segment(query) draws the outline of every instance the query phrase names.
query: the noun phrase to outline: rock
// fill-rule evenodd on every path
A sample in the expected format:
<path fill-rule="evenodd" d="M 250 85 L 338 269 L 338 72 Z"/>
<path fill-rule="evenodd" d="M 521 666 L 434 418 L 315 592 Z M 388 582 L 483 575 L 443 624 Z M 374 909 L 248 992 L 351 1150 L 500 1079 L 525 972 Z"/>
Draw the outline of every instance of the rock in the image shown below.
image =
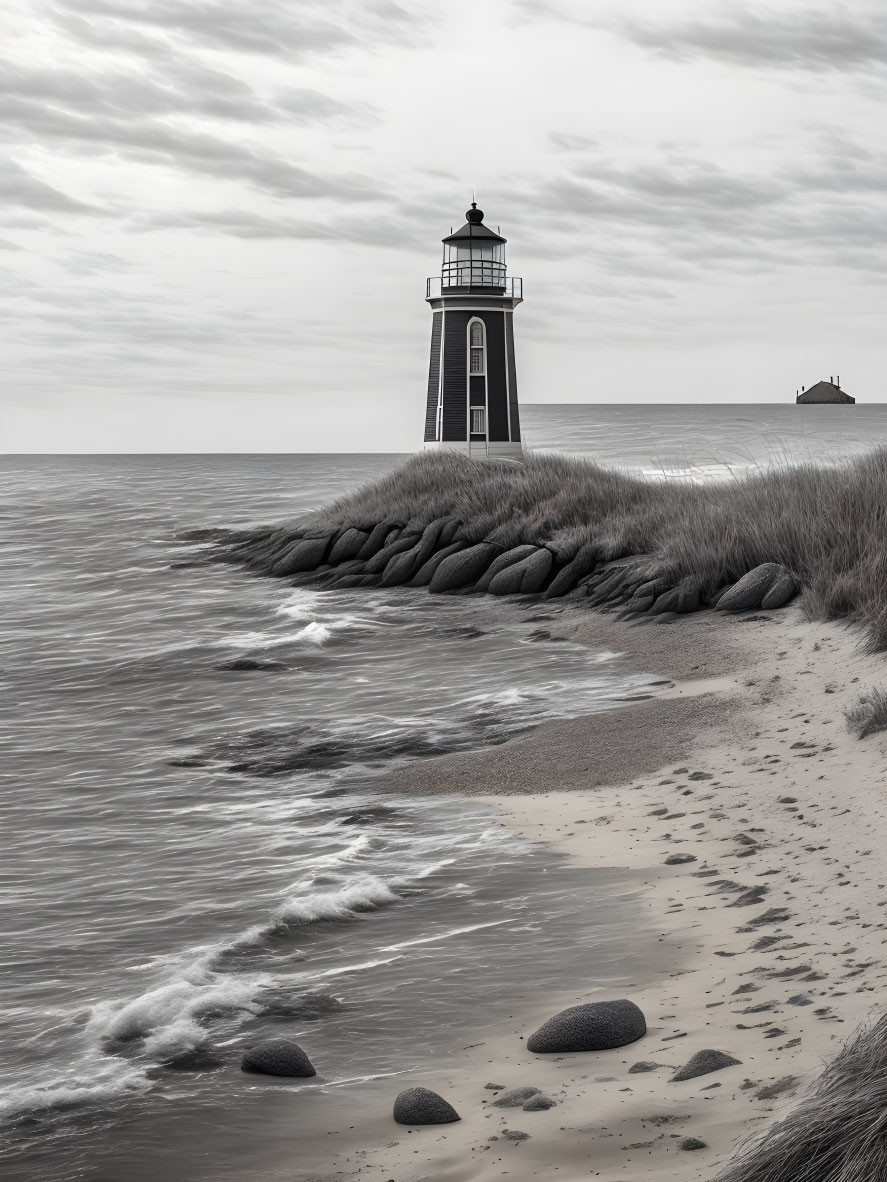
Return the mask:
<path fill-rule="evenodd" d="M 292 1040 L 281 1038 L 265 1040 L 248 1049 L 242 1056 L 241 1065 L 243 1071 L 248 1072 L 288 1077 L 312 1077 L 316 1075 L 316 1071 L 304 1050 Z"/>
<path fill-rule="evenodd" d="M 414 532 L 402 534 L 395 540 L 385 546 L 366 562 L 365 569 L 367 574 L 381 574 L 395 555 L 411 549 L 419 541 L 419 535 Z"/>
<path fill-rule="evenodd" d="M 530 1052 L 548 1054 L 613 1049 L 634 1042 L 646 1033 L 646 1023 L 642 1011 L 633 1003 L 625 999 L 596 1002 L 571 1007 L 557 1014 L 531 1035 L 527 1041 L 527 1048 Z"/>
<path fill-rule="evenodd" d="M 629 1074 L 646 1073 L 660 1068 L 664 1066 L 650 1061 L 639 1061 L 631 1066 L 629 1069 Z"/>
<path fill-rule="evenodd" d="M 791 1076 L 787 1076 L 769 1085 L 764 1086 L 754 1093 L 755 1099 L 764 1100 L 769 1100 L 774 1098 L 793 1087 L 796 1082 L 796 1077 Z"/>
<path fill-rule="evenodd" d="M 451 1123 L 461 1119 L 452 1106 L 438 1094 L 426 1088 L 414 1087 L 402 1091 L 397 1097 L 394 1104 L 393 1114 L 395 1122 L 405 1125 L 422 1125 Z"/>
<path fill-rule="evenodd" d="M 700 606 L 700 590 L 698 584 L 685 584 L 678 588 L 678 600 L 676 609 L 679 614 L 690 614 L 699 610 Z"/>
<path fill-rule="evenodd" d="M 702 771 L 694 771 L 688 775 L 688 781 L 704 781 L 713 779 L 713 774 Z"/>
<path fill-rule="evenodd" d="M 545 592 L 545 598 L 554 598 L 566 595 L 575 588 L 581 578 L 594 571 L 599 561 L 599 555 L 597 547 L 591 544 L 585 544 L 576 554 L 557 574 Z"/>
<path fill-rule="evenodd" d="M 677 611 L 680 600 L 680 591 L 676 588 L 672 588 L 657 597 L 650 611 L 650 615 L 659 615 Z"/>
<path fill-rule="evenodd" d="M 370 533 L 368 538 L 356 556 L 363 561 L 369 560 L 384 547 L 386 539 L 392 528 L 392 522 L 383 522 L 376 525 Z"/>
<path fill-rule="evenodd" d="M 493 578 L 506 568 L 530 556 L 538 550 L 536 546 L 527 544 L 515 547 L 498 556 L 477 581 L 476 586 L 477 591 L 485 592 Z"/>
<path fill-rule="evenodd" d="M 776 609 L 785 605 L 797 595 L 799 589 L 796 581 L 792 574 L 783 568 L 782 572 L 774 581 L 761 602 L 761 608 L 767 610 Z"/>
<path fill-rule="evenodd" d="M 505 1090 L 505 1085 L 493 1082 L 489 1082 L 484 1085 L 486 1090 L 500 1091 Z"/>
<path fill-rule="evenodd" d="M 430 557 L 418 570 L 407 585 L 412 587 L 427 586 L 431 581 L 437 569 L 445 559 L 456 553 L 466 549 L 466 543 L 459 541 L 450 543 L 450 544 Z"/>
<path fill-rule="evenodd" d="M 696 1078 L 722 1069 L 732 1065 L 738 1065 L 741 1061 L 719 1050 L 704 1049 L 698 1052 L 672 1077 L 671 1082 L 680 1082 Z"/>
<path fill-rule="evenodd" d="M 502 1129 L 502 1136 L 509 1140 L 517 1142 L 524 1141 L 530 1138 L 528 1133 L 522 1131 L 516 1130 Z"/>
<path fill-rule="evenodd" d="M 501 551 L 501 547 L 490 543 L 480 543 L 447 557 L 437 568 L 428 586 L 432 593 L 439 593 L 474 584 Z"/>
<path fill-rule="evenodd" d="M 718 599 L 715 610 L 720 611 L 738 612 L 760 608 L 766 595 L 780 577 L 788 573 L 781 565 L 773 563 L 764 563 L 746 574 Z"/>
<path fill-rule="evenodd" d="M 494 595 L 531 594 L 542 590 L 551 572 L 554 562 L 553 554 L 548 549 L 543 548 L 499 572 L 490 582 L 487 589 L 489 593 Z"/>
<path fill-rule="evenodd" d="M 342 531 L 332 546 L 328 559 L 329 565 L 334 566 L 356 558 L 363 547 L 369 539 L 370 533 L 354 528 L 349 528 Z"/>
<path fill-rule="evenodd" d="M 494 1101 L 494 1105 L 498 1107 L 520 1107 L 528 1100 L 534 1096 L 541 1094 L 541 1089 L 534 1087 L 520 1087 L 506 1091 Z"/>
<path fill-rule="evenodd" d="M 698 859 L 694 855 L 686 853 L 674 853 L 667 856 L 664 865 L 680 865 L 694 862 Z"/>
<path fill-rule="evenodd" d="M 556 1106 L 556 1101 L 549 1097 L 540 1093 L 532 1097 L 525 1103 L 522 1106 L 523 1111 L 529 1112 L 538 1111 L 544 1111 Z"/>
<path fill-rule="evenodd" d="M 286 550 L 283 556 L 274 563 L 270 572 L 274 577 L 283 577 L 298 573 L 303 573 L 315 570 L 322 564 L 331 535 L 327 534 L 321 537 L 306 539 L 297 542 Z"/>
<path fill-rule="evenodd" d="M 381 583 L 383 587 L 402 585 L 408 582 L 434 553 L 440 548 L 440 538 L 445 529 L 456 524 L 449 518 L 439 518 L 430 523 L 423 532 L 418 542 L 412 548 L 397 555 L 389 561 L 384 570 Z"/>
<path fill-rule="evenodd" d="M 684 1151 L 694 1151 L 707 1148 L 707 1144 L 698 1138 L 692 1137 L 684 1138 L 680 1145 L 680 1149 Z"/>
<path fill-rule="evenodd" d="M 408 582 L 421 564 L 418 544 L 392 557 L 385 567 L 382 576 L 380 584 L 383 587 L 400 586 Z"/>

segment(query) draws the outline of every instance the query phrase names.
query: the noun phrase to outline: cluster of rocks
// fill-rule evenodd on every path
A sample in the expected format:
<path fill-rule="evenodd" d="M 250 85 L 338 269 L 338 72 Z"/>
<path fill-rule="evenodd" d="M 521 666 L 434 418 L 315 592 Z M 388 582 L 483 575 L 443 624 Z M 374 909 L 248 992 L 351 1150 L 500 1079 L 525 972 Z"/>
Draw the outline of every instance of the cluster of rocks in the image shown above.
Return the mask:
<path fill-rule="evenodd" d="M 527 1039 L 526 1049 L 535 1054 L 560 1054 L 609 1050 L 632 1044 L 647 1033 L 645 1016 L 638 1006 L 625 998 L 573 1006 L 560 1012 L 546 1022 Z M 243 1054 L 241 1064 L 243 1071 L 280 1077 L 311 1078 L 317 1073 L 305 1050 L 288 1038 L 274 1038 L 257 1043 Z M 410 1126 L 436 1125 L 456 1122 L 462 1119 L 452 1104 L 438 1093 L 423 1087 L 411 1087 L 400 1092 L 394 1101 L 393 1118 L 399 1124 Z M 520 1109 L 525 1112 L 541 1112 L 554 1108 L 558 1102 L 533 1085 L 506 1089 L 503 1084 L 489 1083 L 485 1087 L 497 1094 L 492 1106 L 501 1109 Z M 672 1082 L 687 1081 L 741 1062 L 722 1051 L 708 1049 L 696 1053 L 672 1078 Z M 629 1069 L 630 1073 L 654 1071 L 663 1065 L 641 1060 Z M 530 1135 L 519 1130 L 502 1129 L 500 1134 L 508 1140 L 523 1141 Z M 707 1147 L 697 1138 L 688 1138 L 679 1146 L 685 1150 L 698 1150 Z"/>
<path fill-rule="evenodd" d="M 494 595 L 536 594 L 551 598 L 568 596 L 587 600 L 591 606 L 653 616 L 689 614 L 707 607 L 730 612 L 780 608 L 798 594 L 798 580 L 782 565 L 770 562 L 758 565 L 737 580 L 712 589 L 696 579 L 671 577 L 651 556 L 633 555 L 614 561 L 592 542 L 566 554 L 548 546 L 527 543 L 509 547 L 489 538 L 477 540 L 475 529 L 452 517 L 441 517 L 424 526 L 391 520 L 361 527 L 347 525 L 338 529 L 270 527 L 223 535 L 215 552 L 216 559 L 241 564 L 261 575 L 284 578 L 311 574 L 316 583 L 332 588 L 422 586 L 435 593 L 476 591 Z"/>

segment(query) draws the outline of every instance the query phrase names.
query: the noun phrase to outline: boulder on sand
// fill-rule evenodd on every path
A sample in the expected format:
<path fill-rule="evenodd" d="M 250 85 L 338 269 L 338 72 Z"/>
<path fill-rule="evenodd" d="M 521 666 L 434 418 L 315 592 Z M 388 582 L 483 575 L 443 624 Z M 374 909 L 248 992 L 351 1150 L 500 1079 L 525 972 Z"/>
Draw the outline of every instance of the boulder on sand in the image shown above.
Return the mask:
<path fill-rule="evenodd" d="M 536 545 L 527 544 L 515 547 L 498 556 L 479 579 L 476 584 L 476 591 L 486 592 L 493 578 L 501 571 L 510 566 L 535 553 L 537 549 Z"/>
<path fill-rule="evenodd" d="M 799 588 L 794 576 L 788 570 L 784 570 L 774 581 L 761 602 L 761 609 L 770 610 L 782 607 L 798 594 Z"/>
<path fill-rule="evenodd" d="M 553 1017 L 530 1036 L 527 1042 L 527 1049 L 534 1053 L 552 1054 L 613 1049 L 635 1042 L 646 1033 L 646 1021 L 640 1008 L 629 1000 L 620 999 L 612 1001 L 593 1002 L 568 1008 Z"/>
<path fill-rule="evenodd" d="M 732 1065 L 738 1065 L 741 1061 L 721 1051 L 706 1049 L 698 1052 L 672 1077 L 671 1082 L 681 1082 L 699 1077 Z"/>
<path fill-rule="evenodd" d="M 394 1119 L 397 1123 L 405 1125 L 421 1125 L 451 1123 L 461 1119 L 453 1107 L 437 1093 L 423 1087 L 414 1087 L 402 1091 L 395 1100 L 393 1112 Z"/>
<path fill-rule="evenodd" d="M 490 582 L 487 589 L 490 594 L 497 595 L 520 594 L 531 594 L 542 590 L 550 574 L 554 561 L 553 554 L 548 549 L 542 548 L 518 562 L 507 567 L 496 575 Z"/>
<path fill-rule="evenodd" d="M 746 574 L 718 599 L 715 607 L 716 611 L 738 612 L 761 608 L 768 593 L 776 585 L 777 581 L 783 582 L 783 576 L 791 577 L 785 567 L 775 563 L 763 563 Z"/>
<path fill-rule="evenodd" d="M 283 1038 L 265 1040 L 248 1049 L 242 1056 L 241 1067 L 243 1071 L 277 1076 L 306 1078 L 316 1076 L 316 1071 L 304 1050 L 292 1040 Z"/>
<path fill-rule="evenodd" d="M 456 589 L 474 584 L 501 551 L 502 547 L 491 543 L 482 542 L 449 556 L 439 565 L 428 586 L 431 592 L 438 593 Z"/>

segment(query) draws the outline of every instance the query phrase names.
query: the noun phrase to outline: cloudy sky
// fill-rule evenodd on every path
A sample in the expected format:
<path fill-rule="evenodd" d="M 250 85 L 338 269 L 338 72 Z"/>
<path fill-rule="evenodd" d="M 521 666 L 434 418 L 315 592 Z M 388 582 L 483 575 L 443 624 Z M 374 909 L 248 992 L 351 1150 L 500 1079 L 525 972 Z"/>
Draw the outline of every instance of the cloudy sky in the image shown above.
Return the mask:
<path fill-rule="evenodd" d="M 423 281 L 440 267 L 440 238 L 462 220 L 474 186 L 488 221 L 509 238 L 509 269 L 524 278 L 526 299 L 516 316 L 520 395 L 525 402 L 787 402 L 799 386 L 836 373 L 861 401 L 884 400 L 887 356 L 887 10 L 883 1 L 743 3 L 720 0 L 335 0 L 5 0 L 0 11 L 0 326 L 0 451 L 409 450 L 421 438 L 430 322 Z"/>

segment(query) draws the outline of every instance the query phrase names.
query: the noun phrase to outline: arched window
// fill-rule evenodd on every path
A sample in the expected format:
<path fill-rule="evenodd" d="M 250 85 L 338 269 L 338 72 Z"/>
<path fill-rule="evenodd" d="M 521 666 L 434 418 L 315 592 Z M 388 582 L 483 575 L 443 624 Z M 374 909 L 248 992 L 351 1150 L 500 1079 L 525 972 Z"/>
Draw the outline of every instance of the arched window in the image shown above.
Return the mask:
<path fill-rule="evenodd" d="M 481 320 L 472 320 L 469 326 L 469 342 L 470 350 L 469 373 L 475 375 L 485 375 L 485 326 Z"/>

